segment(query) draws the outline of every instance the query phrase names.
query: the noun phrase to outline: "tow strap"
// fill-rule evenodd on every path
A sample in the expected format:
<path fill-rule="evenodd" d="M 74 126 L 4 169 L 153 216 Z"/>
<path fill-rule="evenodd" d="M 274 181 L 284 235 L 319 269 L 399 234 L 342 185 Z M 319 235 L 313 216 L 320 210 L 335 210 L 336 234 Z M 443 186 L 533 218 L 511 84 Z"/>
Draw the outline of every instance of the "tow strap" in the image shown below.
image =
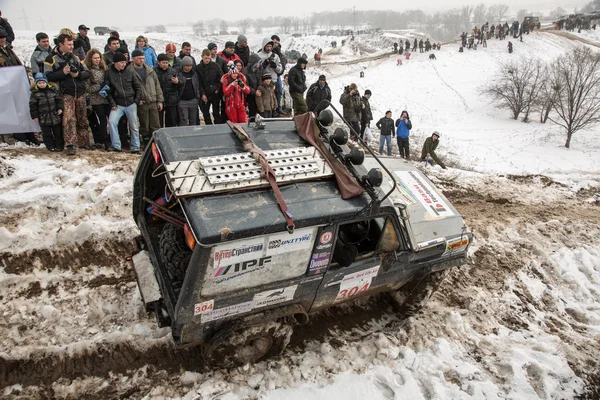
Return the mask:
<path fill-rule="evenodd" d="M 234 125 L 231 121 L 227 121 L 228 125 L 239 140 L 242 142 L 244 149 L 252 153 L 254 157 L 261 167 L 261 173 L 268 181 L 274 193 L 280 208 L 286 220 L 286 228 L 290 234 L 294 232 L 295 226 L 292 215 L 287 206 L 278 186 L 275 173 L 268 163 L 264 153 L 253 141 L 243 127 L 238 125 Z"/>

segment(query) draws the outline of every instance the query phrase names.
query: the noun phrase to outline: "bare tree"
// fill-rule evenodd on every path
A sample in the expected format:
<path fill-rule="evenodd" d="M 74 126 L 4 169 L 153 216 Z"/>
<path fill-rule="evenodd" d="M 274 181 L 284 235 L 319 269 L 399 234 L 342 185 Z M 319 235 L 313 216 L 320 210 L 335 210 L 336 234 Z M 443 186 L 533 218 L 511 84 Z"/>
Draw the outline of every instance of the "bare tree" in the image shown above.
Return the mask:
<path fill-rule="evenodd" d="M 289 34 L 292 23 L 292 22 L 291 18 L 286 17 L 281 20 L 281 26 L 285 34 Z"/>
<path fill-rule="evenodd" d="M 549 70 L 546 68 L 545 74 L 542 79 L 541 83 L 539 99 L 538 100 L 538 104 L 540 108 L 540 123 L 546 123 L 548 119 L 550 113 L 556 100 L 558 89 L 552 86 L 552 82 L 550 78 Z"/>
<path fill-rule="evenodd" d="M 465 5 L 461 7 L 461 12 L 462 22 L 463 24 L 465 29 L 469 29 L 471 25 L 471 20 L 473 13 L 475 7 L 471 5 Z"/>
<path fill-rule="evenodd" d="M 240 30 L 241 33 L 244 34 L 246 33 L 251 23 L 251 20 L 248 18 L 244 18 L 246 19 L 243 19 L 238 23 Z"/>
<path fill-rule="evenodd" d="M 200 36 L 203 34 L 204 30 L 204 22 L 202 21 L 197 21 L 193 26 L 194 35 L 199 36 Z"/>
<path fill-rule="evenodd" d="M 488 10 L 487 14 L 488 20 L 493 21 L 493 23 L 503 22 L 509 9 L 508 5 L 504 4 L 494 4 L 488 8 Z"/>
<path fill-rule="evenodd" d="M 228 28 L 228 24 L 225 20 L 221 20 L 219 27 L 221 33 L 222 32 L 227 32 Z"/>
<path fill-rule="evenodd" d="M 216 27 L 214 23 L 209 23 L 208 26 L 208 31 L 210 35 L 214 34 L 214 33 L 216 29 Z"/>
<path fill-rule="evenodd" d="M 476 24 L 483 24 L 485 21 L 486 14 L 487 8 L 485 4 L 481 3 L 474 7 L 473 12 L 473 19 Z"/>
<path fill-rule="evenodd" d="M 557 7 L 557 8 L 549 13 L 550 18 L 554 20 L 557 19 L 562 16 L 566 15 L 568 13 L 561 7 Z"/>
<path fill-rule="evenodd" d="M 263 27 L 262 22 L 260 20 L 256 20 L 254 23 L 255 33 L 260 34 L 262 33 Z"/>
<path fill-rule="evenodd" d="M 566 130 L 567 136 L 565 147 L 569 148 L 572 135 L 578 131 L 600 122 L 600 55 L 587 48 L 577 48 L 556 60 L 552 66 L 551 83 L 556 92 L 556 100 L 553 105 L 556 115 L 551 114 L 549 119 Z"/>
<path fill-rule="evenodd" d="M 525 19 L 523 18 L 531 13 L 525 9 L 521 9 L 517 11 L 516 19 L 517 21 L 521 22 Z"/>
<path fill-rule="evenodd" d="M 525 112 L 524 122 L 527 122 L 529 111 L 537 102 L 540 90 L 540 86 L 544 68 L 541 61 L 524 58 L 500 64 L 500 71 L 493 77 L 492 81 L 485 86 L 479 92 L 487 97 L 498 108 L 507 108 L 511 110 L 513 119 L 518 119 L 521 113 Z"/>

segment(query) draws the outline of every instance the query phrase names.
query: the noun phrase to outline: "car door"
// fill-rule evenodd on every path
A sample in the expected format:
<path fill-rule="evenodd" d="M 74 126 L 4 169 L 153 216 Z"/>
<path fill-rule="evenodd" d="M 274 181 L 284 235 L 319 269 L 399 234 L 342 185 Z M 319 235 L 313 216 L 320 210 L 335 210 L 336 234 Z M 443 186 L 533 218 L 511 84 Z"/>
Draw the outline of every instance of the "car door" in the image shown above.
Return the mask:
<path fill-rule="evenodd" d="M 325 273 L 314 302 L 311 311 L 315 311 L 339 303 L 373 293 L 383 286 L 388 285 L 393 281 L 393 276 L 399 270 L 389 267 L 395 263 L 395 252 L 400 249 L 400 243 L 394 217 L 385 216 L 371 217 L 338 225 L 332 232 L 332 245 L 331 256 L 327 265 Z M 318 241 L 323 239 L 317 235 Z M 324 267 L 321 263 L 316 265 Z M 315 260 L 314 255 L 311 264 Z"/>

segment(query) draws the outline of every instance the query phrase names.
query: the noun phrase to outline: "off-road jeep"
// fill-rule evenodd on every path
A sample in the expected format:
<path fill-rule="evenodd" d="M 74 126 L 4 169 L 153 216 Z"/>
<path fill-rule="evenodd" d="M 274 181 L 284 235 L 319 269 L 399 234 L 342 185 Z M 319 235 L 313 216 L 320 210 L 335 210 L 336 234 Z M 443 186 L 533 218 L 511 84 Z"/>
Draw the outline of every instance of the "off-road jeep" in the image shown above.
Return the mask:
<path fill-rule="evenodd" d="M 141 233 L 132 259 L 140 291 L 147 310 L 156 313 L 160 326 L 170 326 L 175 345 L 202 345 L 208 361 L 222 365 L 255 361 L 281 352 L 289 341 L 292 325 L 307 323 L 311 314 L 340 303 L 382 292 L 390 292 L 407 315 L 416 308 L 433 283 L 439 282 L 447 269 L 463 264 L 472 238 L 458 212 L 422 172 L 402 159 L 378 157 L 362 143 L 351 149 L 347 144 L 349 126 L 332 129 L 333 115 L 329 108 L 316 119 L 309 113 L 290 119 L 258 120 L 252 125 L 229 124 L 159 129 L 140 160 L 135 176 L 133 214 Z"/>
<path fill-rule="evenodd" d="M 109 27 L 103 26 L 98 26 L 94 27 L 94 33 L 97 35 L 101 35 L 110 34 L 111 30 L 112 31 Z"/>
<path fill-rule="evenodd" d="M 533 31 L 534 29 L 535 28 L 540 29 L 541 24 L 540 23 L 539 17 L 535 16 L 525 16 L 523 22 L 523 26 L 525 26 L 529 28 L 529 30 Z"/>

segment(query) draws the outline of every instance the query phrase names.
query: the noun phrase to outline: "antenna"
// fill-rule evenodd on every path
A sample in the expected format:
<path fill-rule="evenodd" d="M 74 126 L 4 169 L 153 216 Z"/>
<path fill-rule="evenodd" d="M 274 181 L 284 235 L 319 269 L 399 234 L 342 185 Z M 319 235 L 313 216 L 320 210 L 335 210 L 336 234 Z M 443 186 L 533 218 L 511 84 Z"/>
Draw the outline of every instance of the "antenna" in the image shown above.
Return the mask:
<path fill-rule="evenodd" d="M 30 27 L 27 16 L 26 12 L 24 8 L 22 8 L 22 11 L 23 17 L 18 18 L 24 20 L 25 25 L 25 29 L 27 30 L 31 30 Z"/>

